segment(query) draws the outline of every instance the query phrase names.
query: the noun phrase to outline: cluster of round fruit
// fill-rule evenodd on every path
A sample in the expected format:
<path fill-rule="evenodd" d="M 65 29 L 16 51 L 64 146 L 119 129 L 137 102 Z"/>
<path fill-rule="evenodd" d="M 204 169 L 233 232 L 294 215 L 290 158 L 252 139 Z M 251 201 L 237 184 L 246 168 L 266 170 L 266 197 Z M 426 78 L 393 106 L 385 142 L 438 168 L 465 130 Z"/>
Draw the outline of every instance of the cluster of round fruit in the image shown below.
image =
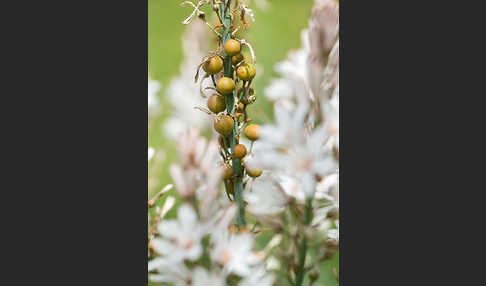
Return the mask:
<path fill-rule="evenodd" d="M 232 134 L 240 129 L 240 124 L 246 124 L 246 106 L 254 101 L 254 90 L 249 87 L 256 74 L 255 66 L 251 63 L 247 63 L 241 51 L 241 44 L 237 40 L 229 39 L 224 45 L 224 49 L 225 55 L 231 58 L 232 68 L 231 70 L 236 71 L 236 84 L 232 77 L 224 76 L 220 77 L 215 86 L 218 93 L 208 98 L 207 105 L 208 109 L 216 115 L 214 118 L 214 128 L 220 135 L 220 144 L 226 153 L 229 143 L 228 136 L 233 134 L 235 143 L 232 154 L 229 158 L 236 158 L 233 163 L 238 162 L 242 167 L 243 172 L 254 178 L 259 177 L 262 173 L 262 169 L 251 169 L 244 166 L 244 159 L 247 154 L 247 149 L 244 144 L 239 144 L 239 133 Z M 223 58 L 219 55 L 213 55 L 206 60 L 202 66 L 203 70 L 209 75 L 213 76 L 223 71 L 224 67 L 224 63 Z M 226 183 L 229 194 L 234 192 L 234 185 L 231 181 L 234 175 L 234 171 L 229 162 L 224 162 L 223 177 Z M 250 140 L 255 142 L 258 138 L 258 130 L 259 126 L 255 124 L 249 124 L 244 130 L 244 134 Z M 225 113 L 217 115 L 227 109 L 227 98 L 233 97 L 235 89 L 239 89 L 237 93 L 234 115 Z M 237 87 L 239 81 L 243 82 L 241 88 Z M 228 113 L 232 110 L 232 106 Z"/>
<path fill-rule="evenodd" d="M 246 81 L 250 81 L 256 76 L 256 70 L 254 65 L 246 62 L 241 52 L 241 46 L 239 42 L 233 39 L 229 39 L 224 46 L 225 54 L 231 57 L 232 64 L 235 66 L 237 77 L 244 82 Z M 232 94 L 236 87 L 235 81 L 229 77 L 223 76 L 217 81 L 216 88 L 219 94 L 211 96 L 208 101 L 208 108 L 216 114 L 225 110 L 226 106 L 225 96 Z M 210 75 L 214 75 L 220 73 L 223 69 L 223 59 L 218 55 L 214 55 L 205 61 L 202 67 L 205 72 Z M 251 103 L 247 100 L 245 104 Z"/>
<path fill-rule="evenodd" d="M 257 178 L 262 174 L 262 170 L 258 168 L 249 168 L 244 162 L 245 158 L 247 155 L 247 149 L 245 145 L 241 144 L 237 142 L 234 148 L 233 155 L 234 157 L 239 159 L 239 163 L 247 175 L 253 178 Z M 229 163 L 223 163 L 223 171 L 222 175 L 223 179 L 227 184 L 227 189 L 230 194 L 234 194 L 234 187 L 231 181 L 234 175 L 233 165 L 232 167 Z M 244 133 L 247 138 L 253 142 L 259 138 L 259 126 L 256 124 L 250 124 L 244 129 Z M 220 136 L 219 138 L 219 142 L 223 149 L 225 148 L 224 137 Z"/>

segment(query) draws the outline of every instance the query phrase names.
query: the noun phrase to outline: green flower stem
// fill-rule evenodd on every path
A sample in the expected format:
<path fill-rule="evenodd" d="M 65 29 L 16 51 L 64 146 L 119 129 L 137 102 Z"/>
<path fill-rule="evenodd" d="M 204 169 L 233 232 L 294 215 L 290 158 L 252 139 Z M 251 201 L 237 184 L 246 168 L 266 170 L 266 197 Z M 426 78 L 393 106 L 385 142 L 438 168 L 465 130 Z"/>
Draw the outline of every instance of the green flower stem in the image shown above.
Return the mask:
<path fill-rule="evenodd" d="M 241 163 L 239 159 L 233 156 L 232 162 L 233 164 L 233 169 L 235 176 L 233 177 L 234 191 L 234 197 L 238 205 L 237 222 L 238 226 L 241 227 L 246 225 L 245 216 L 245 211 L 242 198 L 243 186 L 242 180 L 243 176 L 243 170 L 241 167 Z M 229 13 L 230 9 L 224 9 L 224 5 L 220 3 L 221 18 L 223 21 L 224 27 L 222 37 L 222 44 L 224 48 L 225 43 L 231 38 L 230 28 L 231 26 L 231 19 Z M 227 56 L 223 48 L 224 64 L 224 73 L 225 77 L 233 78 L 231 57 Z M 234 154 L 234 148 L 236 144 L 236 138 L 239 134 L 238 126 L 238 122 L 236 118 L 234 118 L 234 124 L 233 133 L 230 137 L 230 141 L 231 153 Z M 226 105 L 228 114 L 233 117 L 234 99 L 234 91 L 232 94 L 226 96 Z M 231 6 L 231 1 L 228 1 L 228 6 Z"/>
<path fill-rule="evenodd" d="M 303 235 L 301 247 L 299 251 L 299 263 L 297 273 L 296 284 L 297 286 L 301 286 L 303 282 L 304 278 L 306 254 L 307 254 L 307 238 L 305 233 L 304 231 Z M 312 216 L 312 199 L 307 199 L 306 202 L 305 216 L 304 225 L 306 227 L 310 224 Z"/>

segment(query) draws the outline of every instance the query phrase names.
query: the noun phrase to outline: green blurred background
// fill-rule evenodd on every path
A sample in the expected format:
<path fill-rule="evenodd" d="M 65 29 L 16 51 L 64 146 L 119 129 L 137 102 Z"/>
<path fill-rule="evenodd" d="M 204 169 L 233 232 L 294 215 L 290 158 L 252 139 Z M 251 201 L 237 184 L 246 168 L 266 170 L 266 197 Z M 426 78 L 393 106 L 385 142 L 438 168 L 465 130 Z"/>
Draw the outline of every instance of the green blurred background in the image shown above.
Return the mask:
<path fill-rule="evenodd" d="M 148 0 L 148 64 L 150 77 L 163 85 L 158 95 L 162 108 L 162 113 L 149 121 L 149 147 L 165 150 L 165 160 L 149 164 L 149 173 L 157 178 L 149 188 L 149 198 L 165 185 L 171 183 L 168 171 L 169 164 L 178 161 L 173 143 L 166 138 L 162 128 L 164 120 L 170 115 L 170 106 L 163 93 L 173 77 L 178 75 L 183 58 L 182 49 L 182 37 L 184 30 L 188 27 L 180 23 L 192 12 L 191 8 L 180 6 L 181 0 Z M 254 122 L 259 123 L 267 122 L 273 118 L 272 104 L 262 96 L 264 88 L 268 85 L 271 78 L 279 76 L 273 69 L 276 63 L 285 59 L 289 51 L 301 47 L 301 31 L 307 27 L 314 0 L 268 0 L 270 7 L 264 11 L 257 9 L 254 4 L 250 6 L 254 12 L 256 20 L 245 34 L 245 38 L 250 42 L 255 50 L 259 66 L 263 66 L 263 73 L 255 81 L 253 85 L 259 98 L 252 107 Z M 320 282 L 327 286 L 337 285 L 336 280 L 332 277 L 331 269 L 337 262 L 337 254 L 332 263 L 327 262 L 323 265 Z M 271 234 L 262 234 L 260 240 L 263 244 L 270 238 Z M 175 208 L 167 215 L 170 217 L 175 215 Z M 212 14 L 206 8 L 207 15 Z M 261 69 L 257 71 L 261 73 Z"/>

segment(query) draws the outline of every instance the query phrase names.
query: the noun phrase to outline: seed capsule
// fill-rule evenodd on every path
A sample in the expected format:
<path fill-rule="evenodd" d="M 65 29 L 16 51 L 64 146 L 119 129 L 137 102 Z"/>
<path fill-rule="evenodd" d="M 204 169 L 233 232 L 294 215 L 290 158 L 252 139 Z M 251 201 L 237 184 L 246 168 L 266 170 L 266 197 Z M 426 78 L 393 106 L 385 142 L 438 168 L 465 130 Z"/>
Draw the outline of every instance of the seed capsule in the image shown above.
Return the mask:
<path fill-rule="evenodd" d="M 225 43 L 224 48 L 225 53 L 229 56 L 234 56 L 241 52 L 240 51 L 241 47 L 239 42 L 233 39 L 230 39 Z"/>
<path fill-rule="evenodd" d="M 207 61 L 203 64 L 203 70 L 207 72 L 208 74 L 213 75 L 219 73 L 223 68 L 223 60 L 218 56 L 213 56 Z"/>
<path fill-rule="evenodd" d="M 250 73 L 248 67 L 246 65 L 242 65 L 237 68 L 237 75 L 241 80 L 245 80 L 246 81 L 250 80 Z"/>
<path fill-rule="evenodd" d="M 250 78 L 254 78 L 256 74 L 256 68 L 253 64 L 249 63 L 247 64 L 246 64 L 249 70 L 250 76 Z"/>
<path fill-rule="evenodd" d="M 234 156 L 240 159 L 241 159 L 246 156 L 247 152 L 246 148 L 243 144 L 239 144 L 234 147 Z"/>
<path fill-rule="evenodd" d="M 241 53 L 237 53 L 239 54 L 232 56 L 232 64 L 235 65 L 242 61 L 243 59 L 244 61 L 244 57 Z"/>
<path fill-rule="evenodd" d="M 208 109 L 217 114 L 218 113 L 224 111 L 226 108 L 226 101 L 224 96 L 217 95 L 213 95 L 208 99 L 207 103 Z"/>
<path fill-rule="evenodd" d="M 235 88 L 235 84 L 233 80 L 233 79 L 227 77 L 223 77 L 221 78 L 220 78 L 217 84 L 217 88 L 220 93 L 224 95 L 227 95 L 232 93 Z"/>
<path fill-rule="evenodd" d="M 232 118 L 228 115 L 219 115 L 214 121 L 214 129 L 219 133 L 225 136 L 226 136 L 232 133 L 233 129 L 234 122 Z"/>
<path fill-rule="evenodd" d="M 246 168 L 246 172 L 249 176 L 254 178 L 258 177 L 262 174 L 262 170 L 258 168 L 254 169 L 252 169 Z"/>
<path fill-rule="evenodd" d="M 259 126 L 256 124 L 251 124 L 247 126 L 244 131 L 245 135 L 248 139 L 252 141 L 256 141 L 259 137 Z"/>
<path fill-rule="evenodd" d="M 254 77 L 256 73 L 256 69 L 255 69 L 254 65 L 250 64 L 242 64 L 244 65 L 240 65 L 237 69 L 237 73 L 238 77 L 242 80 L 248 81 L 254 78 Z"/>
<path fill-rule="evenodd" d="M 224 165 L 222 175 L 223 179 L 227 180 L 231 178 L 233 175 L 233 170 L 232 166 L 228 165 Z"/>

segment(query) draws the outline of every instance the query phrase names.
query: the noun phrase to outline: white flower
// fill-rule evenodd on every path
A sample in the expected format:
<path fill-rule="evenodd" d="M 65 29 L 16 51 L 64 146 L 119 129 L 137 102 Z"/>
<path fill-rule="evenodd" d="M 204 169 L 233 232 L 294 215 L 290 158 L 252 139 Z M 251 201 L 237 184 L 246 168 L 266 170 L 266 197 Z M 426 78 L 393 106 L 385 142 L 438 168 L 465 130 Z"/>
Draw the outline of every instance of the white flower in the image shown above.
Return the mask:
<path fill-rule="evenodd" d="M 260 261 L 261 258 L 252 251 L 254 241 L 252 235 L 246 233 L 242 234 L 231 234 L 226 231 L 219 231 L 212 234 L 215 243 L 215 247 L 211 253 L 211 258 L 215 261 L 222 265 L 225 271 L 242 276 L 246 276 L 251 274 L 251 267 Z"/>
<path fill-rule="evenodd" d="M 304 122 L 306 113 L 308 109 L 306 103 L 302 103 L 296 106 L 295 111 L 291 112 L 277 104 L 275 109 L 276 125 L 265 125 L 261 127 L 260 138 L 258 142 L 259 148 L 255 148 L 255 155 L 253 159 L 249 160 L 248 164 L 265 168 L 274 171 L 277 176 L 283 176 L 284 179 L 293 183 L 293 188 L 300 189 L 304 192 L 305 197 L 313 197 L 316 186 L 316 177 L 327 175 L 335 171 L 337 167 L 337 163 L 332 155 L 332 151 L 324 145 L 328 139 L 328 135 L 326 131 L 323 127 L 318 128 L 309 133 L 306 129 Z M 300 199 L 301 195 L 293 189 L 289 194 Z"/>
<path fill-rule="evenodd" d="M 148 262 L 148 271 L 158 270 L 159 274 L 153 274 L 149 275 L 149 279 L 154 282 L 165 283 L 169 283 L 173 284 L 177 286 L 184 286 L 188 285 L 191 278 L 191 273 L 183 263 L 175 263 L 171 260 L 162 257 L 158 257 Z"/>
<path fill-rule="evenodd" d="M 272 274 L 266 272 L 264 267 L 260 266 L 253 269 L 252 273 L 244 278 L 239 284 L 239 286 L 269 286 L 273 285 L 275 278 Z"/>
<path fill-rule="evenodd" d="M 162 237 L 153 240 L 153 244 L 154 250 L 161 255 L 173 262 L 178 262 L 186 259 L 193 261 L 200 257 L 202 253 L 201 239 L 206 234 L 206 228 L 198 221 L 196 213 L 191 206 L 185 204 L 179 207 L 177 220 L 165 220 L 161 221 L 158 227 L 159 233 Z"/>
<path fill-rule="evenodd" d="M 330 136 L 329 145 L 331 147 L 333 147 L 339 150 L 339 95 L 334 95 L 331 99 L 322 104 L 322 113 L 325 120 L 325 126 L 326 130 Z"/>
<path fill-rule="evenodd" d="M 305 100 L 313 99 L 313 96 L 310 87 L 309 78 L 308 61 L 309 49 L 308 30 L 301 31 L 302 46 L 300 49 L 289 52 L 287 57 L 284 61 L 280 62 L 275 65 L 275 71 L 280 75 L 280 79 L 273 79 L 268 87 L 264 91 L 265 96 L 273 100 L 277 100 L 285 102 L 286 105 L 293 105 L 292 99 Z"/>
<path fill-rule="evenodd" d="M 202 58 L 206 55 L 207 33 L 207 28 L 202 21 L 195 21 L 190 24 L 183 37 L 183 51 L 184 59 L 180 69 L 180 75 L 172 80 L 166 90 L 166 95 L 173 108 L 172 113 L 164 125 L 163 128 L 168 137 L 173 139 L 193 126 L 202 129 L 209 127 L 209 116 L 195 109 L 196 106 L 205 106 L 207 100 L 201 96 L 199 85 L 194 83 L 194 76 Z M 211 79 L 206 78 L 203 83 L 203 88 L 212 85 Z"/>
<path fill-rule="evenodd" d="M 150 161 L 153 157 L 155 153 L 155 152 L 154 148 L 150 147 L 148 149 L 148 161 Z"/>
<path fill-rule="evenodd" d="M 246 201 L 248 202 L 248 207 L 247 205 L 248 212 L 256 216 L 273 216 L 278 214 L 283 211 L 287 202 L 287 197 L 279 187 L 269 178 L 260 178 L 255 180 L 251 187 L 251 190 L 245 191 L 243 194 Z"/>
<path fill-rule="evenodd" d="M 328 238 L 333 239 L 339 241 L 339 229 L 332 229 L 328 230 Z"/>
<path fill-rule="evenodd" d="M 149 78 L 148 81 L 148 108 L 149 116 L 153 115 L 155 111 L 159 108 L 159 103 L 157 95 L 160 89 L 160 83 L 156 81 Z"/>
<path fill-rule="evenodd" d="M 196 194 L 201 201 L 201 215 L 203 218 L 211 215 L 207 211 L 206 207 L 210 207 L 218 193 L 218 188 L 220 184 L 221 168 L 218 167 L 218 144 L 215 139 L 209 142 L 203 137 L 199 135 L 199 129 L 192 128 L 178 136 L 176 141 L 177 149 L 179 156 L 180 164 L 172 164 L 169 169 L 171 177 L 176 187 L 177 191 L 183 198 L 187 198 Z"/>
<path fill-rule="evenodd" d="M 315 197 L 317 198 L 315 199 L 324 199 L 335 203 L 335 206 L 338 206 L 339 202 L 339 173 L 336 173 L 326 176 L 317 184 Z"/>
<path fill-rule="evenodd" d="M 226 285 L 225 280 L 225 276 L 222 275 L 218 273 L 208 273 L 208 271 L 203 268 L 199 267 L 198 267 L 194 270 L 192 278 L 192 286 L 222 286 Z"/>

